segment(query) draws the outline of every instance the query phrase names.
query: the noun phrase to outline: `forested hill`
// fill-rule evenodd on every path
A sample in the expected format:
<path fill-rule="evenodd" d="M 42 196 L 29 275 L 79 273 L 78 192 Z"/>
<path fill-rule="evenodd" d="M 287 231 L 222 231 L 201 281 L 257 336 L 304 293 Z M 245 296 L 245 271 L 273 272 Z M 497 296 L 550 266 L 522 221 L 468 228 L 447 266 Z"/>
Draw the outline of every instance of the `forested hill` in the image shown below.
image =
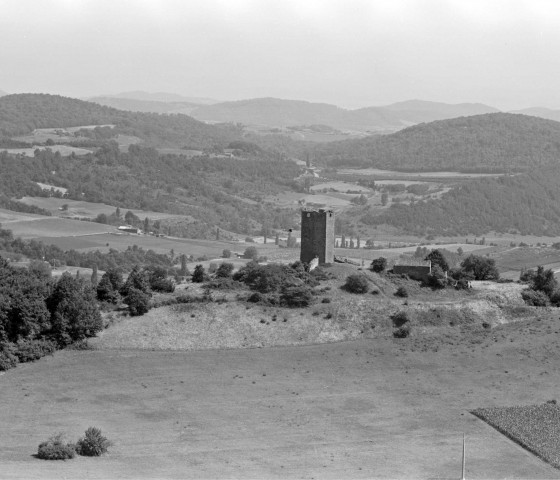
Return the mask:
<path fill-rule="evenodd" d="M 505 113 L 491 113 L 487 114 L 452 119 L 417 125 L 386 136 L 379 136 L 320 145 L 316 150 L 316 157 L 331 166 L 354 165 L 406 170 L 502 171 L 522 171 L 545 166 L 558 164 L 560 157 L 560 122 L 530 116 Z"/>
<path fill-rule="evenodd" d="M 483 235 L 491 231 L 506 233 L 511 231 L 526 234 L 556 236 L 560 235 L 560 166 L 545 168 L 528 173 L 481 179 L 468 182 L 446 193 L 439 199 L 418 202 L 412 205 L 394 204 L 382 215 L 375 216 L 365 210 L 361 220 L 369 225 L 384 224 L 393 225 L 405 231 L 421 235 L 431 234 L 442 235 Z"/>
<path fill-rule="evenodd" d="M 107 124 L 115 124 L 119 133 L 134 135 L 144 139 L 148 144 L 156 146 L 186 146 L 192 148 L 204 148 L 216 146 L 225 146 L 231 142 L 242 138 L 241 129 L 233 125 L 208 125 L 185 115 L 164 115 L 152 113 L 127 112 L 90 102 L 60 96 L 44 94 L 17 94 L 0 97 L 0 138 L 6 138 L 29 133 L 37 128 L 49 128 Z"/>

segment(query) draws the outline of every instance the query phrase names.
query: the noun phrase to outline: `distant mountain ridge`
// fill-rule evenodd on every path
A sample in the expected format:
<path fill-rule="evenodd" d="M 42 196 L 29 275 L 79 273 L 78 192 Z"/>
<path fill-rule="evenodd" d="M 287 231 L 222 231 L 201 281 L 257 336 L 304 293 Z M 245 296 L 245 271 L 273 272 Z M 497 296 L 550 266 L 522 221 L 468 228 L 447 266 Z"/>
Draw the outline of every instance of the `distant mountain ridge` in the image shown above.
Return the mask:
<path fill-rule="evenodd" d="M 441 103 L 415 100 L 398 103 L 386 106 L 370 107 L 350 110 L 324 103 L 315 103 L 297 100 L 286 100 L 274 98 L 258 98 L 229 102 L 224 102 L 195 108 L 191 113 L 193 117 L 204 121 L 229 122 L 276 127 L 284 127 L 296 125 L 323 124 L 341 130 L 355 130 L 363 132 L 396 131 L 412 124 L 462 116 L 499 112 L 495 108 L 480 104 L 461 104 L 453 105 Z"/>
<path fill-rule="evenodd" d="M 8 95 L 8 93 L 1 90 L 0 91 L 0 97 Z"/>
<path fill-rule="evenodd" d="M 101 95 L 98 97 L 113 98 L 161 102 L 184 102 L 203 105 L 218 103 L 219 101 L 214 99 L 203 97 L 189 97 L 174 93 L 160 92 L 131 91 L 127 92 L 123 92 L 112 95 Z"/>
<path fill-rule="evenodd" d="M 136 112 L 168 114 L 173 113 L 179 113 L 188 115 L 201 104 L 182 101 L 166 101 L 142 100 L 129 98 L 111 97 L 90 97 L 88 101 L 107 106 L 121 110 Z"/>
<path fill-rule="evenodd" d="M 521 114 L 533 116 L 547 119 L 556 121 L 560 121 L 560 110 L 551 109 L 543 107 L 532 107 L 524 109 L 509 112 L 512 113 Z"/>

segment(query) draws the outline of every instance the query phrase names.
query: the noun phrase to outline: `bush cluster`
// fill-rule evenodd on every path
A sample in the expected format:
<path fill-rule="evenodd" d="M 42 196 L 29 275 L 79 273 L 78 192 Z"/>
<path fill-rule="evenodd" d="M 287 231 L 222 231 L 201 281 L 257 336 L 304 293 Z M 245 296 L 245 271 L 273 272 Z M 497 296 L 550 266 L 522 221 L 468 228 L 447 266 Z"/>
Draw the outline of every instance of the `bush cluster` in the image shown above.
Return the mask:
<path fill-rule="evenodd" d="M 85 436 L 79 439 L 76 445 L 76 450 L 79 455 L 84 456 L 99 456 L 107 452 L 112 443 L 104 436 L 102 434 L 101 430 L 95 427 L 89 427 L 85 432 Z"/>
<path fill-rule="evenodd" d="M 375 259 L 371 262 L 370 269 L 373 271 L 377 273 L 381 273 L 386 270 L 387 263 L 387 259 L 383 257 L 378 257 L 380 258 Z"/>
<path fill-rule="evenodd" d="M 76 454 L 76 446 L 65 441 L 63 433 L 58 433 L 39 445 L 38 450 L 37 457 L 44 460 L 65 460 L 74 458 Z"/>
<path fill-rule="evenodd" d="M 233 275 L 233 279 L 246 285 L 257 293 L 250 296 L 248 301 L 257 303 L 264 303 L 272 305 L 283 305 L 291 307 L 306 307 L 311 303 L 313 294 L 312 288 L 318 285 L 318 280 L 306 270 L 306 266 L 300 262 L 296 262 L 290 265 L 275 264 L 261 265 L 255 262 L 250 262 Z"/>
<path fill-rule="evenodd" d="M 362 294 L 366 293 L 369 289 L 369 282 L 366 276 L 362 274 L 352 274 L 347 277 L 345 283 L 343 287 L 349 292 L 358 294 Z"/>
<path fill-rule="evenodd" d="M 534 306 L 543 306 L 552 305 L 557 307 L 560 306 L 560 286 L 555 277 L 554 272 L 550 269 L 546 269 L 542 266 L 538 266 L 536 271 L 530 270 L 522 273 L 522 275 L 529 284 L 529 288 L 522 291 L 522 297 L 527 305 Z"/>
<path fill-rule="evenodd" d="M 57 348 L 61 348 L 94 335 L 104 327 L 93 288 L 90 283 L 66 273 L 56 280 L 51 277 L 47 269 L 43 268 L 43 264 L 33 263 L 29 269 L 12 267 L 0 256 L 0 370 L 6 370 L 13 367 L 19 362 L 33 361 L 53 352 Z"/>
<path fill-rule="evenodd" d="M 38 450 L 37 457 L 46 460 L 65 460 L 74 458 L 76 453 L 82 456 L 99 456 L 107 452 L 112 442 L 102 435 L 101 430 L 95 427 L 90 427 L 85 432 L 84 437 L 80 438 L 76 444 L 66 442 L 65 438 L 63 433 L 58 433 L 39 445 Z"/>
<path fill-rule="evenodd" d="M 57 345 L 55 341 L 43 338 L 39 339 L 33 339 L 19 340 L 15 345 L 15 349 L 14 353 L 20 363 L 22 363 L 34 361 L 51 354 L 57 349 Z"/>
<path fill-rule="evenodd" d="M 404 286 L 400 286 L 395 293 L 395 297 L 396 296 L 403 298 L 407 298 L 409 295 L 407 290 Z"/>

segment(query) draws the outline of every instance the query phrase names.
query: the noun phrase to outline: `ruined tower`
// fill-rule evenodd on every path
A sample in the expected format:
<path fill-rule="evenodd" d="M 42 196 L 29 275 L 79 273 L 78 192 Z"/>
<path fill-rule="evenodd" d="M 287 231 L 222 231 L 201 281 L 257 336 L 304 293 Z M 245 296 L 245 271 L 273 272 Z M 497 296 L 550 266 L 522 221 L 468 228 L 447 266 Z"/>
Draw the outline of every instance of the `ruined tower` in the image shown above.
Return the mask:
<path fill-rule="evenodd" d="M 300 261 L 308 263 L 316 257 L 319 259 L 319 264 L 330 263 L 334 262 L 334 242 L 335 237 L 334 233 L 335 213 L 331 210 L 310 210 L 302 209 L 301 226 L 301 246 Z"/>

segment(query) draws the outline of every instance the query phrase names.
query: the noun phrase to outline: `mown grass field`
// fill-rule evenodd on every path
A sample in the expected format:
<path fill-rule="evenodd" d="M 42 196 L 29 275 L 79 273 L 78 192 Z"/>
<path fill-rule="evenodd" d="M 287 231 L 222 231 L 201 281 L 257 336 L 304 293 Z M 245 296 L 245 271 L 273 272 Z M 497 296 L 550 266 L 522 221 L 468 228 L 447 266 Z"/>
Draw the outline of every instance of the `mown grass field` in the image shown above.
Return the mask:
<path fill-rule="evenodd" d="M 557 317 L 501 326 L 479 339 L 453 335 L 416 339 L 381 338 L 314 346 L 202 351 L 65 351 L 32 364 L 25 364 L 0 376 L 0 470 L 5 479 L 88 478 L 328 478 L 460 478 L 462 435 L 466 433 L 466 479 L 506 478 L 560 479 L 560 473 L 469 413 L 474 408 L 542 403 L 557 396 L 560 379 Z M 98 426 L 116 444 L 102 458 L 79 458 L 64 462 L 44 462 L 33 457 L 39 443 L 55 432 L 64 431 L 74 439 L 90 426 Z"/>

